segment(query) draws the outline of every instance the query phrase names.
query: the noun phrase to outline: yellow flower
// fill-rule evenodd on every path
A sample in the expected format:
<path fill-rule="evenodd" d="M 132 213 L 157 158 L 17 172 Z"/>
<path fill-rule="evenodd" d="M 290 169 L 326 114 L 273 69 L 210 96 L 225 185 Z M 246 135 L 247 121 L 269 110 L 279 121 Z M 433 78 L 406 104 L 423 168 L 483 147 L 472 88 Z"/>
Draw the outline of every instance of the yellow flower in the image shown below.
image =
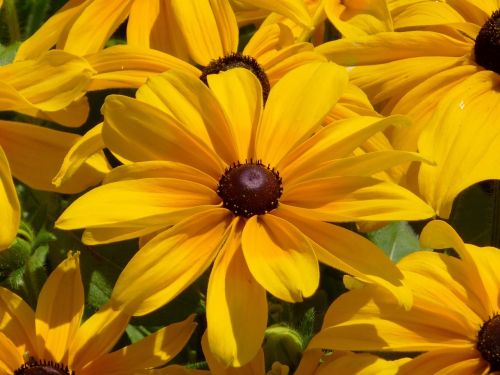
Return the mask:
<path fill-rule="evenodd" d="M 390 12 L 385 19 L 386 28 L 369 28 L 376 23 L 367 20 L 362 9 L 337 4 L 335 9 L 345 9 L 329 16 L 331 20 L 339 29 L 346 25 L 345 38 L 321 45 L 316 49 L 331 60 L 350 67 L 352 82 L 358 85 L 366 92 L 376 108 L 386 115 L 400 113 L 408 115 L 413 121 L 413 127 L 392 129 L 387 135 L 396 149 L 417 150 L 436 164 L 417 167 L 412 173 L 418 173 L 417 192 L 434 208 L 439 216 L 445 218 L 449 217 L 453 201 L 459 192 L 479 181 L 500 178 L 497 166 L 500 161 L 499 153 L 494 152 L 500 145 L 500 129 L 494 125 L 500 115 L 500 94 L 499 35 L 500 3 L 496 0 L 487 0 L 479 2 L 396 1 L 392 0 L 385 5 Z M 384 20 L 383 1 L 372 1 L 380 6 L 378 21 Z M 347 27 L 356 26 L 360 34 L 349 32 Z M 354 22 L 359 17 L 366 22 L 360 23 Z"/>
<path fill-rule="evenodd" d="M 421 235 L 422 246 L 435 249 L 454 248 L 460 258 L 434 252 L 420 251 L 406 257 L 397 264 L 414 295 L 414 303 L 409 311 L 402 310 L 390 295 L 380 288 L 369 286 L 347 292 L 334 301 L 326 315 L 322 330 L 312 340 L 309 347 L 365 351 L 425 352 L 403 366 L 400 373 L 408 374 L 462 373 L 467 374 L 486 374 L 500 369 L 500 347 L 498 329 L 500 323 L 499 302 L 500 280 L 498 274 L 500 259 L 500 250 L 492 247 L 479 247 L 464 243 L 453 229 L 443 221 L 433 221 L 426 226 Z"/>
<path fill-rule="evenodd" d="M 131 46 L 156 49 L 186 59 L 188 55 L 188 49 L 185 38 L 179 34 L 179 23 L 184 21 L 181 15 L 177 14 L 178 9 L 186 6 L 187 1 L 181 0 L 86 0 L 80 1 L 70 0 L 53 16 L 46 21 L 38 31 L 21 45 L 16 56 L 16 60 L 33 59 L 53 47 L 81 56 L 97 52 L 103 48 L 106 42 L 120 25 L 127 19 L 127 43 Z M 262 1 L 237 0 L 238 4 L 245 6 L 260 7 L 273 11 L 282 12 L 287 15 L 302 23 L 309 24 L 309 19 L 303 4 L 300 0 L 282 0 L 270 2 Z M 221 14 L 227 11 L 230 6 L 229 0 L 196 0 L 196 6 L 201 9 L 214 8 Z M 204 19 L 198 19 L 195 23 L 214 23 L 213 19 L 208 17 Z M 203 39 L 207 35 L 189 35 L 189 38 L 198 37 Z"/>
<path fill-rule="evenodd" d="M 2 313 L 0 324 L 0 374 L 19 374 L 48 373 L 85 375 L 108 374 L 145 374 L 147 369 L 160 366 L 172 358 L 183 348 L 196 326 L 192 316 L 181 322 L 170 325 L 133 344 L 113 352 L 108 353 L 124 332 L 130 317 L 105 305 L 81 325 L 84 305 L 84 294 L 79 265 L 79 253 L 70 255 L 51 274 L 41 290 L 35 313 L 22 299 L 5 288 L 0 288 L 0 306 Z"/>
<path fill-rule="evenodd" d="M 151 79 L 137 91 L 137 99 L 115 95 L 107 97 L 103 110 L 105 118 L 102 133 L 105 145 L 127 164 L 108 173 L 104 184 L 79 198 L 58 219 L 57 226 L 62 229 L 86 228 L 82 240 L 88 244 L 104 243 L 159 233 L 142 247 L 125 268 L 115 287 L 112 297 L 113 303 L 131 314 L 142 315 L 154 310 L 171 300 L 206 270 L 214 261 L 207 292 L 208 339 L 212 350 L 227 364 L 241 365 L 252 359 L 261 345 L 267 321 L 266 290 L 281 299 L 292 302 L 301 301 L 315 292 L 319 279 L 318 260 L 371 282 L 382 283 L 408 305 L 410 298 L 392 264 L 379 249 L 362 237 L 340 227 L 326 223 L 365 220 L 423 219 L 433 215 L 431 208 L 404 188 L 368 176 L 380 170 L 419 157 L 413 153 L 397 152 L 347 158 L 357 146 L 379 130 L 405 120 L 400 117 L 386 118 L 357 116 L 322 127 L 322 122 L 347 86 L 346 71 L 333 63 L 308 64 L 291 71 L 274 86 L 263 109 L 261 84 L 249 70 L 238 68 L 207 77 L 210 88 L 192 75 L 171 71 Z"/>

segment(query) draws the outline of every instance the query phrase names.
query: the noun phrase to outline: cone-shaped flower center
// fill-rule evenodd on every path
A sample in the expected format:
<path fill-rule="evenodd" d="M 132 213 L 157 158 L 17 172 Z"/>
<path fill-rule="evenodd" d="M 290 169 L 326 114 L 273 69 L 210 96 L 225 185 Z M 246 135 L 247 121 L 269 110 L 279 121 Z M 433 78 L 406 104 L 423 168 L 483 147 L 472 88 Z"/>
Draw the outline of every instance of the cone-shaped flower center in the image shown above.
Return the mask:
<path fill-rule="evenodd" d="M 54 361 L 36 360 L 31 357 L 27 362 L 18 369 L 14 371 L 14 375 L 75 375 L 75 371 L 70 371 L 67 366 L 61 365 L 63 364 L 52 362 Z"/>
<path fill-rule="evenodd" d="M 484 359 L 490 363 L 490 370 L 491 372 L 500 370 L 500 315 L 497 314 L 482 325 L 478 334 L 478 338 L 476 347 Z"/>
<path fill-rule="evenodd" d="M 476 63 L 487 69 L 500 74 L 500 9 L 494 12 L 488 20 L 482 27 L 476 38 L 474 50 Z"/>
<path fill-rule="evenodd" d="M 282 193 L 282 181 L 278 172 L 268 166 L 264 166 L 260 161 L 254 163 L 251 161 L 242 165 L 239 161 L 227 169 L 219 181 L 217 191 L 218 195 L 222 198 L 224 206 L 238 216 L 249 217 L 267 213 L 277 207 Z"/>
<path fill-rule="evenodd" d="M 239 67 L 248 69 L 257 77 L 261 84 L 264 102 L 266 101 L 270 90 L 270 84 L 266 74 L 265 74 L 264 70 L 256 60 L 256 59 L 250 56 L 241 54 L 242 53 L 233 53 L 228 55 L 211 61 L 207 66 L 202 68 L 202 72 L 200 79 L 207 85 L 207 76 L 211 74 L 216 74 L 222 71 L 226 71 L 230 69 Z"/>

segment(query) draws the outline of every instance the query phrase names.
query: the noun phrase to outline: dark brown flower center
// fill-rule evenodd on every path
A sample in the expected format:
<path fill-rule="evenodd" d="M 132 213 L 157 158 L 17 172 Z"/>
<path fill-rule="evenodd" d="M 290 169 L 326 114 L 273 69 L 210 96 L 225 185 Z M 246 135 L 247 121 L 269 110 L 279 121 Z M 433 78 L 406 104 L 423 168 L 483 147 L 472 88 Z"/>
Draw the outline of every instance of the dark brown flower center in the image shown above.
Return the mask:
<path fill-rule="evenodd" d="M 266 102 L 270 89 L 270 83 L 264 70 L 260 65 L 255 58 L 247 55 L 243 55 L 239 53 L 233 53 L 228 55 L 211 61 L 207 66 L 202 68 L 202 72 L 200 79 L 207 85 L 207 76 L 211 74 L 216 74 L 222 71 L 226 71 L 238 67 L 245 68 L 251 71 L 258 79 L 262 87 L 263 101 Z"/>
<path fill-rule="evenodd" d="M 497 314 L 484 323 L 480 329 L 478 335 L 476 348 L 481 354 L 484 359 L 490 363 L 490 371 L 500 371 L 500 315 Z"/>
<path fill-rule="evenodd" d="M 37 360 L 31 357 L 26 363 L 16 370 L 14 371 L 14 375 L 75 375 L 75 372 L 68 369 L 68 367 L 62 364 L 53 362 L 54 361 Z"/>
<path fill-rule="evenodd" d="M 488 70 L 490 70 L 500 74 L 500 9 L 494 12 L 488 20 L 482 27 L 476 38 L 474 50 L 475 58 L 476 63 Z"/>
<path fill-rule="evenodd" d="M 248 218 L 254 215 L 261 215 L 269 212 L 277 207 L 283 190 L 282 185 L 282 180 L 278 172 L 268 166 L 263 165 L 260 161 L 255 162 L 251 161 L 243 164 L 237 162 L 227 169 L 219 181 L 217 190 L 217 194 L 222 198 L 224 207 L 230 210 L 236 215 Z"/>

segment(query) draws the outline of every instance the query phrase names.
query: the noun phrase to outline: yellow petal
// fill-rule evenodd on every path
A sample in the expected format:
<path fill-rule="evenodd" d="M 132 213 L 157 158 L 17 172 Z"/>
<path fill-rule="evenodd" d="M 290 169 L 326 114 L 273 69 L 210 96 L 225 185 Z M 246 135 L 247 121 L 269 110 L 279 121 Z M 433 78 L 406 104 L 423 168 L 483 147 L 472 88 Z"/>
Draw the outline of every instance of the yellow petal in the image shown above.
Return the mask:
<path fill-rule="evenodd" d="M 206 308 L 207 312 L 207 335 L 211 353 L 221 362 L 227 366 L 241 366 L 253 359 L 261 346 L 267 324 L 267 303 L 265 290 L 254 278 L 250 272 L 244 258 L 241 247 L 241 229 L 244 224 L 235 222 L 232 227 L 232 231 L 227 239 L 227 244 L 215 260 L 208 284 Z M 248 301 L 253 301 L 249 305 Z"/>
<path fill-rule="evenodd" d="M 278 165 L 279 161 L 295 146 L 316 131 L 323 120 L 333 107 L 347 84 L 347 73 L 343 68 L 331 63 L 311 63 L 295 69 L 284 76 L 272 89 L 265 107 L 262 120 L 257 130 L 255 150 L 257 157 L 262 159 L 265 164 Z M 304 96 L 304 91 L 309 94 Z"/>
<path fill-rule="evenodd" d="M 79 374 L 84 375 L 102 374 L 113 375 L 122 375 L 140 373 L 146 369 L 161 366 L 176 356 L 184 347 L 196 327 L 196 323 L 193 322 L 195 315 L 191 315 L 184 321 L 172 324 L 165 327 L 130 345 L 108 354 L 105 354 L 95 360 Z"/>
<path fill-rule="evenodd" d="M 0 121 L 0 144 L 4 149 L 9 161 L 14 176 L 31 187 L 36 189 L 69 193 L 75 193 L 80 192 L 91 186 L 98 184 L 109 169 L 107 162 L 103 154 L 96 154 L 86 160 L 82 161 L 80 168 L 64 183 L 57 187 L 53 185 L 52 179 L 57 173 L 66 154 L 81 137 L 76 135 L 29 124 L 7 121 Z"/>
<path fill-rule="evenodd" d="M 231 134 L 231 127 L 223 110 L 211 91 L 198 77 L 175 71 L 169 71 L 162 75 L 150 79 L 147 85 L 140 88 L 137 93 L 138 100 L 151 104 L 176 119 L 183 128 L 195 137 L 201 138 L 205 144 L 209 145 L 227 164 L 234 162 L 238 156 L 235 141 L 236 135 Z"/>
<path fill-rule="evenodd" d="M 203 65 L 207 65 L 211 60 L 216 59 L 232 52 L 236 52 L 238 40 L 238 30 L 235 16 L 230 7 L 228 2 L 224 2 L 220 0 L 172 0 L 171 4 L 181 31 L 188 45 L 191 57 L 197 64 Z"/>
<path fill-rule="evenodd" d="M 184 129 L 182 124 L 168 114 L 140 101 L 125 97 L 111 95 L 107 97 L 103 109 L 105 117 L 103 129 L 103 138 L 105 143 L 113 152 L 126 159 L 135 161 L 156 160 L 163 160 L 181 162 L 195 167 L 219 179 L 225 165 L 209 146 L 205 144 L 201 139 Z M 133 144 L 129 141 L 133 139 Z"/>
<path fill-rule="evenodd" d="M 96 72 L 92 77 L 89 90 L 100 90 L 109 88 L 124 87 L 138 87 L 146 82 L 147 78 L 164 72 L 171 69 L 180 70 L 199 78 L 200 71 L 194 66 L 164 52 L 148 49 L 143 46 L 121 45 L 117 45 L 105 49 L 99 52 L 86 57 L 89 63 Z M 142 4 L 136 1 L 134 4 Z"/>
<path fill-rule="evenodd" d="M 391 361 L 380 358 L 372 354 L 364 353 L 349 353 L 322 364 L 315 375 L 324 375 L 340 373 L 347 375 L 371 375 L 375 374 L 392 375 L 398 374 L 399 365 L 399 361 Z"/>
<path fill-rule="evenodd" d="M 0 228 L 0 250 L 7 248 L 15 238 L 19 227 L 20 219 L 20 205 L 18 200 L 17 193 L 12 178 L 8 162 L 5 153 L 0 145 L 0 212 L 2 212 L 3 219 L 3 224 Z"/>
<path fill-rule="evenodd" d="M 398 185 L 368 177 L 356 176 L 321 178 L 302 182 L 292 186 L 288 189 L 284 188 L 281 203 L 288 206 L 294 206 L 294 210 L 304 216 L 323 221 L 331 221 L 335 222 L 350 221 L 420 220 L 434 216 L 434 212 L 430 206 L 408 190 Z"/>
<path fill-rule="evenodd" d="M 73 340 L 70 344 L 69 351 L 68 366 L 74 370 L 82 368 L 109 351 L 116 343 L 124 332 L 131 317 L 119 311 L 113 310 L 108 304 L 104 305 L 81 325 L 77 331 Z"/>
<path fill-rule="evenodd" d="M 18 348 L 18 352 L 22 353 L 28 351 L 33 353 L 36 349 L 35 326 L 35 315 L 31 307 L 24 302 L 21 297 L 4 288 L 0 288 L 0 309 L 2 312 L 2 317 L 0 320 L 0 331 L 7 336 L 12 343 Z"/>
<path fill-rule="evenodd" d="M 183 290 L 206 270 L 212 262 L 224 242 L 225 232 L 230 222 L 231 217 L 226 210 L 219 208 L 194 215 L 150 240 L 129 262 L 116 282 L 111 299 L 114 306 L 118 306 L 131 315 L 143 315 L 155 310 L 171 300 Z M 149 288 L 143 288 L 146 284 Z"/>
<path fill-rule="evenodd" d="M 392 19 L 388 8 L 387 1 L 383 0 L 369 0 L 367 1 L 329 1 L 325 2 L 324 9 L 329 19 L 335 27 L 341 34 L 345 38 L 355 38 L 361 36 L 383 32 L 388 32 L 393 31 Z"/>
<path fill-rule="evenodd" d="M 16 347 L 4 333 L 0 332 L 0 373 L 3 375 L 13 374 L 12 373 L 24 364 L 23 353 L 16 348 Z"/>
<path fill-rule="evenodd" d="M 462 15 L 454 9 L 454 6 L 443 2 L 417 2 L 404 6 L 399 9 L 393 9 L 392 11 L 395 16 L 394 19 L 394 29 L 412 28 L 423 28 L 423 26 L 446 24 L 450 24 L 466 22 L 466 21 Z"/>
<path fill-rule="evenodd" d="M 242 237 L 242 246 L 246 261 L 252 275 L 265 289 L 278 298 L 291 302 L 297 302 L 302 301 L 304 297 L 309 297 L 316 291 L 319 281 L 319 269 L 316 257 L 308 240 L 296 227 L 284 220 L 271 214 L 251 216 L 246 222 Z"/>
<path fill-rule="evenodd" d="M 403 284 L 403 275 L 385 254 L 382 250 L 363 237 L 341 227 L 294 215 L 292 210 L 288 210 L 284 207 L 277 208 L 277 214 L 289 221 L 298 228 L 310 239 L 319 261 L 354 276 L 366 282 L 379 285 L 385 288 L 396 296 L 401 304 L 409 308 L 412 302 L 412 296 L 409 288 Z"/>
<path fill-rule="evenodd" d="M 294 43 L 294 37 L 290 30 L 286 25 L 279 23 L 260 26 L 250 39 L 243 50 L 243 54 L 252 56 L 258 60 L 263 55 L 271 51 L 277 50 Z"/>
<path fill-rule="evenodd" d="M 133 0 L 118 1 L 100 0 L 92 0 L 79 15 L 69 30 L 64 46 L 65 51 L 78 55 L 86 55 L 97 51 L 103 48 L 105 43 L 113 33 L 127 17 Z"/>
<path fill-rule="evenodd" d="M 312 26 L 312 21 L 307 9 L 303 1 L 297 0 L 277 0 L 273 1 L 259 0 L 240 0 L 241 3 L 260 8 L 264 9 L 268 11 L 274 12 L 287 17 L 300 24 L 309 28 Z"/>
<path fill-rule="evenodd" d="M 40 358 L 57 362 L 67 362 L 68 348 L 78 329 L 83 315 L 84 301 L 84 293 L 80 271 L 79 260 L 79 255 L 69 253 L 68 258 L 59 264 L 46 281 L 40 293 L 35 314 L 36 319 L 37 353 Z"/>
<path fill-rule="evenodd" d="M 421 195 L 434 207 L 439 216 L 445 218 L 449 217 L 454 199 L 464 189 L 480 181 L 491 179 L 500 179 L 500 174 L 496 167 L 500 161 L 500 156 L 496 151 L 500 146 L 500 130 L 490 124 L 495 124 L 500 115 L 500 86 L 496 72 L 482 71 L 473 75 L 450 90 L 423 131 L 419 140 L 419 150 L 426 157 L 435 161 L 435 165 L 422 165 L 419 174 L 419 187 Z"/>
<path fill-rule="evenodd" d="M 254 158 L 254 152 L 255 132 L 260 121 L 263 104 L 262 103 L 262 87 L 255 75 L 246 69 L 238 68 L 222 72 L 216 75 L 209 75 L 207 78 L 210 88 L 228 117 L 232 138 L 236 144 L 238 161 L 243 161 L 247 159 Z"/>
<path fill-rule="evenodd" d="M 207 206 L 216 205 L 221 201 L 215 191 L 197 183 L 169 178 L 146 178 L 137 180 L 126 180 L 107 184 L 94 189 L 78 199 L 60 216 L 56 223 L 57 228 L 70 229 L 90 227 L 117 228 L 126 228 L 130 226 L 147 227 L 161 225 L 165 227 L 172 225 L 196 212 L 206 210 Z"/>

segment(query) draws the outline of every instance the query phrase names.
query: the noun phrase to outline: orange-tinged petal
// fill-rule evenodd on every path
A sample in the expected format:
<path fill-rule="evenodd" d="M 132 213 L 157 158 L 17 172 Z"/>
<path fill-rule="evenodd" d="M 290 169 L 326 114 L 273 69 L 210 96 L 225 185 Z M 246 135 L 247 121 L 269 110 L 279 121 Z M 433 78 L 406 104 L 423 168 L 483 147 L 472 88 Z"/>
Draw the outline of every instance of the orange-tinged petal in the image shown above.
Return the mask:
<path fill-rule="evenodd" d="M 160 76 L 151 78 L 147 84 L 139 89 L 137 93 L 138 100 L 149 103 L 173 117 L 192 135 L 200 138 L 215 151 L 228 164 L 234 162 L 238 156 L 235 141 L 236 135 L 231 133 L 231 127 L 223 110 L 211 91 L 198 77 L 178 71 L 170 71 Z"/>
<path fill-rule="evenodd" d="M 392 125 L 399 126 L 405 126 L 409 125 L 409 119 L 403 116 L 395 115 L 386 118 L 363 116 L 359 116 L 337 121 L 329 125 L 324 127 L 311 137 L 291 151 L 280 163 L 277 167 L 285 182 L 290 183 L 296 179 L 301 179 L 304 174 L 321 165 L 326 162 L 346 157 L 376 133 Z"/>
<path fill-rule="evenodd" d="M 409 308 L 412 302 L 412 296 L 409 288 L 403 284 L 403 275 L 385 254 L 382 250 L 363 237 L 341 227 L 331 224 L 309 219 L 296 215 L 290 210 L 285 207 L 280 207 L 276 210 L 276 214 L 292 223 L 305 235 L 310 239 L 319 261 L 347 273 L 357 277 L 365 282 L 381 285 L 395 295 L 401 304 Z"/>
<path fill-rule="evenodd" d="M 227 366 L 241 366 L 253 359 L 261 346 L 267 324 L 267 302 L 265 290 L 252 276 L 245 261 L 241 247 L 241 232 L 244 222 L 234 221 L 224 251 L 220 252 L 214 263 L 208 284 L 206 308 L 207 318 L 207 334 L 210 350 L 216 358 Z"/>
<path fill-rule="evenodd" d="M 330 361 L 326 360 L 313 375 L 325 375 L 341 373 L 347 375 L 371 375 L 375 374 L 392 375 L 399 374 L 398 370 L 400 365 L 401 360 L 390 361 L 376 356 L 372 354 L 364 353 L 348 353 L 348 354 L 341 356 Z"/>
<path fill-rule="evenodd" d="M 263 350 L 260 349 L 255 357 L 248 363 L 240 367 L 229 367 L 217 358 L 212 351 L 209 345 L 207 332 L 206 331 L 201 340 L 202 350 L 210 369 L 210 374 L 217 375 L 264 375 L 265 367 Z"/>
<path fill-rule="evenodd" d="M 140 219 L 139 222 L 131 223 L 128 222 L 123 224 L 119 227 L 94 227 L 85 229 L 82 235 L 82 243 L 89 245 L 105 244 L 145 236 L 153 236 L 162 231 L 165 230 L 165 224 L 150 225 L 144 226 L 144 224 L 140 224 Z M 205 207 L 204 209 L 200 209 L 199 212 L 210 209 L 212 207 Z"/>
<path fill-rule="evenodd" d="M 79 327 L 69 348 L 69 356 L 68 361 L 69 367 L 73 369 L 82 368 L 102 355 L 108 352 L 114 346 L 125 330 L 131 317 L 121 312 L 112 309 L 109 304 L 105 304 Z"/>
<path fill-rule="evenodd" d="M 7 248 L 15 239 L 20 223 L 20 206 L 15 187 L 12 178 L 7 158 L 1 146 L 0 147 L 0 212 L 2 212 L 3 219 L 3 224 L 0 228 L 0 250 Z"/>
<path fill-rule="evenodd" d="M 142 248 L 137 253 L 129 262 L 116 282 L 111 299 L 113 305 L 119 307 L 132 315 L 143 315 L 155 310 L 171 300 L 205 271 L 209 266 L 224 243 L 226 229 L 230 223 L 231 217 L 227 210 L 219 208 L 194 215 L 155 237 Z M 146 284 L 149 288 L 143 288 Z"/>
<path fill-rule="evenodd" d="M 253 216 L 246 221 L 242 236 L 242 246 L 245 259 L 254 278 L 268 291 L 275 296 L 289 302 L 298 302 L 312 295 L 318 287 L 319 279 L 319 269 L 317 259 L 307 238 L 294 226 L 285 220 L 271 214 Z"/>
<path fill-rule="evenodd" d="M 393 30 L 392 20 L 386 0 L 365 0 L 363 1 L 326 1 L 324 7 L 325 12 L 329 19 L 344 38 L 355 38 L 361 36 L 383 32 L 389 32 Z"/>
<path fill-rule="evenodd" d="M 52 179 L 57 173 L 67 153 L 75 143 L 81 139 L 78 135 L 54 130 L 29 124 L 9 121 L 0 121 L 0 144 L 3 148 L 8 158 L 14 176 L 34 189 L 53 191 L 65 193 L 75 193 L 80 192 L 91 186 L 98 184 L 109 169 L 107 162 L 103 154 L 95 154 L 85 160 L 82 160 L 80 165 L 66 181 L 57 187 L 52 183 Z"/>
<path fill-rule="evenodd" d="M 67 259 L 60 263 L 56 269 L 49 276 L 40 293 L 35 314 L 35 320 L 37 339 L 37 356 L 46 360 L 52 360 L 56 362 L 67 362 L 68 348 L 76 334 L 83 315 L 84 301 L 84 293 L 79 264 L 79 254 L 73 254 L 69 253 Z"/>
<path fill-rule="evenodd" d="M 181 31 L 187 43 L 191 57 L 197 64 L 206 65 L 212 60 L 223 56 L 231 52 L 236 52 L 238 40 L 238 31 L 236 19 L 228 3 L 224 4 L 222 0 L 171 0 L 171 4 Z"/>
<path fill-rule="evenodd" d="M 492 125 L 497 123 L 500 113 L 500 82 L 497 74 L 491 71 L 480 71 L 462 82 L 449 91 L 422 132 L 418 144 L 420 152 L 426 157 L 434 161 L 435 165 L 422 165 L 419 174 L 419 187 L 420 193 L 429 204 L 435 209 L 439 216 L 445 218 L 449 217 L 454 199 L 461 191 L 477 182 L 490 179 L 500 179 L 500 174 L 496 167 L 500 161 L 500 155 L 496 151 L 500 146 L 500 129 Z"/>
<path fill-rule="evenodd" d="M 262 101 L 262 87 L 259 81 L 255 75 L 246 69 L 236 68 L 214 75 L 209 75 L 207 78 L 210 88 L 228 117 L 232 138 L 236 144 L 238 160 L 242 162 L 247 159 L 254 158 L 255 132 L 260 121 L 263 104 Z"/>
<path fill-rule="evenodd" d="M 184 163 L 193 166 L 218 179 L 224 170 L 224 164 L 211 148 L 204 143 L 202 139 L 192 133 L 187 131 L 181 123 L 173 117 L 155 107 L 131 98 L 121 96 L 111 95 L 106 98 L 102 111 L 105 117 L 102 134 L 105 144 L 115 153 L 121 157 L 133 161 L 164 160 Z"/>
<path fill-rule="evenodd" d="M 12 342 L 4 333 L 0 332 L 0 374 L 5 375 L 12 374 L 16 370 L 24 363 L 23 354 Z"/>
<path fill-rule="evenodd" d="M 99 0 L 93 0 L 79 15 L 69 31 L 65 42 L 64 49 L 69 52 L 78 55 L 86 55 L 97 51 L 102 48 L 111 35 L 126 18 L 130 10 L 132 0 L 119 1 Z"/>
<path fill-rule="evenodd" d="M 302 182 L 292 186 L 288 190 L 285 186 L 280 202 L 288 206 L 294 206 L 294 210 L 304 216 L 323 221 L 369 221 L 402 220 L 420 220 L 434 216 L 434 212 L 431 207 L 411 192 L 398 185 L 369 177 L 359 176 L 343 176 L 337 177 L 321 178 Z"/>
<path fill-rule="evenodd" d="M 257 158 L 262 159 L 264 163 L 273 166 L 277 166 L 281 159 L 296 145 L 317 131 L 323 120 L 333 107 L 347 84 L 347 73 L 345 69 L 331 63 L 322 62 L 304 65 L 288 73 L 275 85 L 271 91 L 265 107 L 262 120 L 257 130 L 255 149 Z M 304 96 L 305 91 L 308 95 Z"/>
<path fill-rule="evenodd" d="M 104 374 L 109 375 L 123 375 L 139 373 L 144 369 L 158 367 L 169 361 L 179 353 L 187 342 L 196 327 L 196 323 L 193 322 L 194 316 L 193 314 L 183 321 L 169 325 L 128 346 L 108 354 L 105 354 L 95 360 L 88 366 L 83 369 L 79 374 L 84 375 Z"/>
<path fill-rule="evenodd" d="M 85 57 L 96 73 L 93 77 L 88 90 L 99 90 L 115 87 L 138 87 L 146 82 L 147 78 L 164 72 L 171 69 L 179 70 L 198 77 L 201 73 L 196 67 L 174 56 L 156 50 L 144 48 L 144 46 L 120 45 L 116 45 Z M 141 3 L 136 1 L 134 4 Z"/>
<path fill-rule="evenodd" d="M 103 185 L 90 191 L 75 201 L 57 220 L 56 226 L 62 229 L 70 229 L 90 227 L 105 227 L 116 228 L 132 226 L 146 227 L 162 225 L 166 227 L 172 225 L 195 212 L 206 209 L 204 206 L 216 205 L 221 201 L 215 191 L 198 183 L 170 178 L 145 178 L 137 180 L 128 180 L 115 182 Z"/>
<path fill-rule="evenodd" d="M 36 349 L 35 340 L 35 315 L 31 307 L 24 302 L 21 297 L 4 288 L 0 288 L 0 311 L 2 311 L 2 315 L 0 321 L 0 331 L 7 336 L 12 343 L 17 347 L 19 352 L 22 353 L 26 351 L 32 352 Z"/>

